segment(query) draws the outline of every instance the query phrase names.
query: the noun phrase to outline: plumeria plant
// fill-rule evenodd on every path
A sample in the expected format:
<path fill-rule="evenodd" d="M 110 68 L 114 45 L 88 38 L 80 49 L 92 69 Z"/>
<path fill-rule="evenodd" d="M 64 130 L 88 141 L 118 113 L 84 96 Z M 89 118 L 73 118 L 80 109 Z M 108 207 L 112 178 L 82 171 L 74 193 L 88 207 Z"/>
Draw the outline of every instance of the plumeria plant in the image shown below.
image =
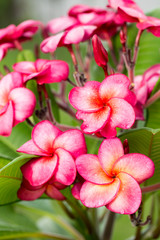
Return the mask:
<path fill-rule="evenodd" d="M 39 21 L 27 20 L 16 26 L 12 24 L 0 30 L 0 58 L 1 62 L 0 85 L 0 211 L 0 239 L 24 239 L 95 240 L 117 240 L 131 239 L 135 240 L 158 239 L 160 235 L 160 89 L 160 11 L 153 12 L 148 17 L 133 0 L 109 0 L 104 8 L 92 7 L 85 5 L 76 5 L 69 9 L 67 15 L 51 20 L 45 25 Z M 8 64 L 11 52 L 15 53 L 13 64 Z"/>

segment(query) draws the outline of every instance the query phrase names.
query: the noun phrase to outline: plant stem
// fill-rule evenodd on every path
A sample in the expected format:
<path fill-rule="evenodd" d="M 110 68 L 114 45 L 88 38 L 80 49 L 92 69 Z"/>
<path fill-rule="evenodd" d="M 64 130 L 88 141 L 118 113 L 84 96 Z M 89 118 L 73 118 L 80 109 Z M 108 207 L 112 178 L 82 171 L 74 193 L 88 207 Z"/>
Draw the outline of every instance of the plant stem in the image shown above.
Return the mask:
<path fill-rule="evenodd" d="M 110 211 L 109 214 L 107 221 L 106 227 L 105 227 L 103 235 L 102 240 L 111 240 L 113 228 L 114 227 L 114 223 L 116 215 L 115 213 Z"/>
<path fill-rule="evenodd" d="M 156 184 L 144 187 L 141 188 L 142 192 L 142 193 L 146 193 L 155 191 L 160 189 L 160 183 L 158 183 Z"/>

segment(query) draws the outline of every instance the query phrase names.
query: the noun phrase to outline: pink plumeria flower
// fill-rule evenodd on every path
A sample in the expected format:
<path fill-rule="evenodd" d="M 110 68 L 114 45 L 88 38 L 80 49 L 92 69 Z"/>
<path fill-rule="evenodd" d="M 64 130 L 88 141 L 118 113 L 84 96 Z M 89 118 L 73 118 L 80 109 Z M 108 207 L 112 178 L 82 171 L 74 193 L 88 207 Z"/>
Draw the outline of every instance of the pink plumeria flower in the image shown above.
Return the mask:
<path fill-rule="evenodd" d="M 142 10 L 140 9 L 134 1 L 130 0 L 108 0 L 109 5 L 107 6 L 116 10 L 117 10 L 117 13 L 121 19 L 125 22 L 138 22 L 142 20 L 146 19 L 146 17 Z"/>
<path fill-rule="evenodd" d="M 151 159 L 146 156 L 142 154 L 134 153 L 128 154 L 124 154 L 123 146 L 121 142 L 118 138 L 108 139 L 103 141 L 99 149 L 98 155 L 86 154 L 80 156 L 76 159 L 76 163 L 77 169 L 79 173 L 86 181 L 81 185 L 81 184 L 76 185 L 72 190 L 73 195 L 80 199 L 83 204 L 87 207 L 95 208 L 105 206 L 110 210 L 117 213 L 124 214 L 132 214 L 137 211 L 141 203 L 142 193 L 139 185 L 149 178 L 153 176 L 154 172 L 154 164 Z"/>
<path fill-rule="evenodd" d="M 135 114 L 132 105 L 134 106 L 136 102 L 136 98 L 133 92 L 129 91 L 130 81 L 126 76 L 122 74 L 115 74 L 109 76 L 104 79 L 102 83 L 95 81 L 91 81 L 86 83 L 84 87 L 76 87 L 72 89 L 69 95 L 69 100 L 73 107 L 78 110 L 76 116 L 78 119 L 82 119 L 84 121 L 81 128 L 84 132 L 89 134 L 96 133 L 100 132 L 101 135 L 105 137 L 112 137 L 116 136 L 116 126 L 125 129 L 130 128 L 133 124 L 135 120 Z"/>
<path fill-rule="evenodd" d="M 41 157 L 33 158 L 28 162 L 21 167 L 22 174 L 32 187 L 36 187 L 40 188 L 44 185 L 48 184 L 51 182 L 57 182 L 64 185 L 68 186 L 74 182 L 76 175 L 75 158 L 84 153 L 86 153 L 86 145 L 84 137 L 80 130 L 69 130 L 65 132 L 60 131 L 59 129 L 47 120 L 44 120 L 36 125 L 33 129 L 32 134 L 32 139 L 27 142 L 18 149 L 18 151 L 29 154 L 33 154 Z"/>
<path fill-rule="evenodd" d="M 72 44 L 77 44 L 81 42 L 87 41 L 89 39 L 93 36 L 95 29 L 96 31 L 96 26 L 90 25 L 76 25 L 76 26 L 64 32 L 56 34 L 56 35 L 48 37 L 41 43 L 40 47 L 42 51 L 42 52 L 46 53 L 50 52 L 54 52 L 57 48 L 58 47 L 66 46 L 67 47 L 71 45 Z"/>
<path fill-rule="evenodd" d="M 76 18 L 69 16 L 61 16 L 63 17 L 53 19 L 49 21 L 45 28 L 47 32 L 54 34 L 68 29 L 78 24 L 79 24 L 79 22 Z"/>
<path fill-rule="evenodd" d="M 0 82 L 0 135 L 6 136 L 10 136 L 13 127 L 17 124 L 24 121 L 24 120 L 32 115 L 36 104 L 36 100 L 34 95 L 30 90 L 23 87 L 23 79 L 21 74 L 16 72 L 11 72 L 13 73 L 8 74 L 1 79 Z"/>
<path fill-rule="evenodd" d="M 37 187 L 34 187 L 31 185 L 29 183 L 24 177 L 20 188 L 17 193 L 18 198 L 22 200 L 31 201 L 36 199 L 40 197 L 44 193 L 50 197 L 57 200 L 65 200 L 65 198 L 61 192 L 59 191 L 61 190 L 67 187 L 67 186 L 64 185 L 57 182 L 55 182 L 51 180 L 49 182 Z"/>
<path fill-rule="evenodd" d="M 24 77 L 24 82 L 34 78 L 37 82 L 39 84 L 51 83 L 55 82 L 59 82 L 68 78 L 69 72 L 69 68 L 68 64 L 64 61 L 58 60 L 52 60 L 38 59 L 34 62 L 26 61 L 17 63 L 13 65 L 13 69 L 18 72 L 22 73 Z"/>
<path fill-rule="evenodd" d="M 151 16 L 147 17 L 145 18 L 147 19 L 142 20 L 136 25 L 138 29 L 142 30 L 146 30 L 145 29 L 149 32 L 151 32 L 154 36 L 159 37 L 160 37 L 160 19 L 153 17 L 149 17 Z"/>
<path fill-rule="evenodd" d="M 136 96 L 137 100 L 137 102 L 135 106 L 134 107 L 136 115 L 136 119 L 139 120 L 144 120 L 143 111 L 143 107 L 150 96 L 151 93 L 154 88 L 155 85 L 159 79 L 160 75 L 160 64 L 157 64 L 152 66 L 143 73 L 145 74 L 141 75 L 135 76 L 134 81 L 134 92 Z"/>

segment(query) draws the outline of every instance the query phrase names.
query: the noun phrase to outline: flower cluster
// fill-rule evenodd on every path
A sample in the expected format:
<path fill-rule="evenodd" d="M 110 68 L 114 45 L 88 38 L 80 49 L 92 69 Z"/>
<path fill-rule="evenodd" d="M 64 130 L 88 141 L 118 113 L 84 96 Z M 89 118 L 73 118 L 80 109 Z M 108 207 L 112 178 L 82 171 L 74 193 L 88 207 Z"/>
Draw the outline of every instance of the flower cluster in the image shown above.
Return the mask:
<path fill-rule="evenodd" d="M 71 54 L 75 70 L 74 75 L 75 84 L 69 77 L 70 70 L 68 63 L 62 60 L 49 60 L 40 58 L 38 53 L 34 62 L 29 60 L 18 62 L 13 65 L 13 72 L 9 73 L 0 80 L 0 135 L 9 136 L 14 126 L 26 120 L 33 127 L 32 134 L 32 139 L 23 144 L 17 151 L 28 154 L 37 155 L 21 166 L 23 179 L 17 194 L 20 200 L 34 200 L 40 197 L 45 193 L 50 197 L 57 200 L 65 200 L 62 189 L 72 187 L 72 195 L 87 207 L 94 208 L 105 206 L 111 211 L 122 214 L 134 214 L 140 206 L 142 197 L 141 189 L 139 185 L 154 175 L 154 164 L 151 159 L 140 153 L 131 153 L 123 147 L 118 133 L 136 127 L 137 120 L 144 120 L 143 109 L 156 99 L 151 100 L 151 94 L 160 76 L 160 64 L 156 64 L 145 71 L 143 75 L 134 76 L 134 68 L 136 61 L 139 42 L 142 32 L 146 29 L 156 36 L 160 38 L 160 20 L 155 18 L 146 16 L 133 0 L 108 0 L 109 4 L 106 9 L 95 8 L 84 5 L 77 5 L 71 8 L 66 16 L 51 20 L 45 27 L 38 21 L 28 20 L 17 26 L 12 25 L 0 30 L 0 60 L 4 57 L 9 48 L 17 48 L 22 51 L 20 43 L 31 38 L 41 26 L 43 38 L 40 46 L 41 52 L 53 54 L 58 47 L 66 46 Z M 77 120 L 81 125 L 81 129 L 63 125 L 56 121 L 53 112 L 58 106 Z M 133 57 L 127 45 L 127 27 L 126 22 L 136 22 L 139 30 L 135 43 Z M 84 134 L 89 135 L 92 139 L 97 138 L 102 141 L 97 154 L 88 154 Z M 97 65 L 104 70 L 105 79 L 90 80 L 90 70 L 91 60 L 93 56 Z M 111 37 L 120 32 L 120 40 L 122 47 L 119 64 L 115 54 Z M 81 57 L 79 43 L 87 41 L 89 45 L 85 59 Z M 27 88 L 28 81 L 36 80 L 37 95 Z M 107 41 L 110 54 L 116 67 L 114 70 L 109 63 L 109 55 L 102 40 Z M 70 83 L 73 87 L 70 91 L 67 100 L 65 95 L 66 83 Z M 60 86 L 58 94 L 52 86 L 52 82 Z M 128 78 L 123 71 L 125 66 L 128 71 Z M 75 44 L 74 51 L 71 44 Z M 83 72 L 79 71 L 79 65 Z M 77 110 L 76 114 L 72 107 Z"/>

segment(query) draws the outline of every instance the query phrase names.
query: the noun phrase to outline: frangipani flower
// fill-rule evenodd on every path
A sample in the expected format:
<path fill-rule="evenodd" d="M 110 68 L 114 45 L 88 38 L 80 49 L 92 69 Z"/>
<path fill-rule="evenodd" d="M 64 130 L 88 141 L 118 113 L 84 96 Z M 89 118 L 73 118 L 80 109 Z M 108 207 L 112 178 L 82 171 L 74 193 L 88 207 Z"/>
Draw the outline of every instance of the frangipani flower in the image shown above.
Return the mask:
<path fill-rule="evenodd" d="M 72 44 L 78 44 L 78 43 L 86 41 L 92 37 L 96 28 L 96 26 L 90 25 L 77 25 L 64 32 L 56 34 L 57 35 L 51 36 L 42 41 L 40 47 L 42 51 L 42 52 L 46 53 L 50 52 L 54 52 L 57 48 L 58 47 L 66 46 L 66 47 Z"/>
<path fill-rule="evenodd" d="M 93 208 L 97 207 L 106 206 L 110 210 L 117 213 L 124 214 L 132 214 L 136 212 L 140 205 L 141 201 L 141 190 L 139 185 L 147 179 L 153 176 L 154 172 L 154 165 L 151 159 L 146 156 L 142 154 L 134 153 L 124 155 L 123 147 L 121 142 L 117 137 L 112 139 L 108 139 L 103 141 L 99 149 L 98 155 L 86 154 L 80 156 L 76 159 L 76 163 L 77 169 L 79 173 L 85 180 L 84 184 L 79 184 L 72 189 L 73 195 L 80 199 L 85 206 Z"/>
<path fill-rule="evenodd" d="M 36 100 L 34 94 L 28 89 L 23 87 L 23 79 L 21 74 L 16 72 L 11 72 L 13 73 L 8 74 L 1 79 L 0 82 L 0 135 L 7 136 L 11 135 L 12 127 L 13 127 L 17 124 L 24 121 L 27 118 L 31 116 L 34 110 L 36 104 Z"/>
<path fill-rule="evenodd" d="M 61 192 L 58 190 L 61 190 L 67 187 L 67 186 L 64 185 L 57 182 L 55 182 L 51 180 L 48 182 L 38 187 L 34 187 L 31 185 L 29 183 L 24 177 L 20 188 L 17 193 L 17 195 L 19 199 L 29 201 L 34 200 L 38 198 L 44 193 L 50 197 L 57 200 L 64 200 L 65 198 Z"/>
<path fill-rule="evenodd" d="M 42 186 L 44 187 L 42 192 L 47 191 L 45 186 L 57 182 L 67 186 L 73 183 L 75 179 L 76 175 L 76 170 L 75 163 L 74 159 L 87 151 L 84 136 L 80 130 L 71 130 L 64 132 L 60 131 L 58 128 L 48 121 L 44 120 L 36 125 L 33 129 L 32 134 L 32 139 L 27 142 L 18 149 L 18 151 L 23 153 L 32 154 L 40 156 L 40 157 L 32 159 L 21 167 L 21 170 L 24 177 L 34 189 L 37 188 L 42 190 Z"/>
<path fill-rule="evenodd" d="M 6 54 L 8 49 L 13 48 L 17 48 L 19 45 L 19 43 L 27 40 L 31 39 L 34 34 L 35 34 L 41 25 L 42 28 L 42 23 L 39 21 L 31 20 L 27 20 L 17 25 L 19 26 L 16 26 L 13 24 L 10 25 L 5 28 L 0 29 L 0 52 L 2 52 L 0 55 L 0 60 L 2 60 Z"/>
<path fill-rule="evenodd" d="M 105 137 L 112 137 L 116 136 L 116 126 L 125 129 L 130 128 L 133 124 L 135 120 L 135 114 L 132 105 L 136 104 L 136 98 L 133 92 L 129 91 L 130 81 L 126 76 L 122 74 L 114 74 L 105 78 L 102 83 L 94 81 L 87 82 L 84 87 L 76 87 L 72 89 L 69 95 L 69 100 L 73 107 L 78 110 L 76 116 L 78 119 L 82 119 L 84 122 L 81 127 L 84 132 L 90 134 L 100 132 L 101 135 Z"/>
<path fill-rule="evenodd" d="M 48 83 L 59 82 L 68 78 L 69 72 L 69 68 L 68 64 L 64 61 L 58 60 L 52 60 L 38 59 L 34 62 L 26 61 L 17 63 L 13 65 L 13 69 L 18 72 L 22 73 L 24 77 L 24 82 L 25 82 L 31 79 L 36 79 L 38 84 L 43 84 Z"/>
<path fill-rule="evenodd" d="M 144 120 L 143 111 L 143 107 L 150 96 L 151 93 L 160 76 L 160 64 L 157 64 L 150 67 L 150 68 L 145 71 L 143 75 L 139 75 L 134 77 L 134 92 L 136 96 L 137 100 L 137 102 L 135 106 L 136 119 L 143 120 Z"/>

